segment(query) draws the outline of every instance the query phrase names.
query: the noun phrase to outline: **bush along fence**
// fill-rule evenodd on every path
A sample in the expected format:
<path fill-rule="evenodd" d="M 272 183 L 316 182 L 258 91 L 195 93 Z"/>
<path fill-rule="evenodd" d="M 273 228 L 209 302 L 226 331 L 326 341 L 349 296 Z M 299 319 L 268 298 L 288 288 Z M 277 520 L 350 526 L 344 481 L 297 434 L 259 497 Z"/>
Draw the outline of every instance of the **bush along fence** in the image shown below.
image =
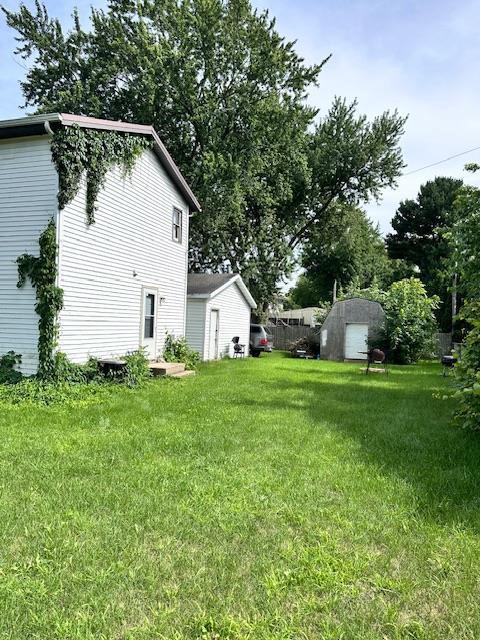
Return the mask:
<path fill-rule="evenodd" d="M 268 333 L 272 335 L 274 348 L 278 350 L 289 350 L 292 343 L 301 338 L 308 338 L 318 343 L 320 342 L 320 327 L 314 327 L 298 325 L 270 325 L 267 327 Z"/>

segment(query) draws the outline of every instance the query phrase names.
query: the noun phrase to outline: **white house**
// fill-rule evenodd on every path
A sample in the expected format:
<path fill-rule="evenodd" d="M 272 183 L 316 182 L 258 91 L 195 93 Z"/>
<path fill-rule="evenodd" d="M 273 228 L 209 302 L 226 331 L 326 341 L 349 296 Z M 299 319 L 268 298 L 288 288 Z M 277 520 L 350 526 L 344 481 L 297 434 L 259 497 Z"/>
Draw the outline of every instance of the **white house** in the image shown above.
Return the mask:
<path fill-rule="evenodd" d="M 197 351 L 203 360 L 213 360 L 229 354 L 232 347 L 232 341 L 233 337 L 239 336 L 239 343 L 245 345 L 245 354 L 248 355 L 251 311 L 257 306 L 254 300 L 239 274 L 188 274 L 186 337 L 191 347 Z"/>
<path fill-rule="evenodd" d="M 152 360 L 161 355 L 166 331 L 177 336 L 185 334 L 186 308 L 188 231 L 189 213 L 201 210 L 199 203 L 152 127 L 64 114 L 49 114 L 0 122 L 0 355 L 12 349 L 22 355 L 22 372 L 30 374 L 37 370 L 38 316 L 34 310 L 35 292 L 28 280 L 23 288 L 17 288 L 18 274 L 16 260 L 23 253 L 39 255 L 38 237 L 54 217 L 57 235 L 57 285 L 64 291 L 64 304 L 59 316 L 58 349 L 75 362 L 83 362 L 90 356 L 105 358 L 119 356 L 142 345 Z M 58 177 L 51 153 L 52 132 L 58 128 L 72 126 L 146 136 L 154 145 L 138 158 L 131 174 L 126 177 L 120 166 L 111 170 L 98 197 L 94 225 L 86 224 L 86 189 L 83 183 L 72 201 L 60 211 L 57 201 Z"/>

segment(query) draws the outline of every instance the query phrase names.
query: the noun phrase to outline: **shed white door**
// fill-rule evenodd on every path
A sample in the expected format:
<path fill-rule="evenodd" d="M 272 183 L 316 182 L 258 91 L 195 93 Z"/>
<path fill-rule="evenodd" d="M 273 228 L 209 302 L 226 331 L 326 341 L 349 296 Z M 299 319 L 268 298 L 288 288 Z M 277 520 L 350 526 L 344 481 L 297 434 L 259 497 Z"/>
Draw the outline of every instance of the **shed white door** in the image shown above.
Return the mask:
<path fill-rule="evenodd" d="M 345 334 L 345 359 L 358 359 L 366 360 L 368 356 L 364 353 L 367 349 L 368 337 L 368 324 L 361 324 L 353 323 L 346 325 Z"/>
<path fill-rule="evenodd" d="M 209 360 L 218 359 L 219 332 L 219 310 L 217 309 L 215 310 L 211 310 L 210 315 L 209 342 Z"/>

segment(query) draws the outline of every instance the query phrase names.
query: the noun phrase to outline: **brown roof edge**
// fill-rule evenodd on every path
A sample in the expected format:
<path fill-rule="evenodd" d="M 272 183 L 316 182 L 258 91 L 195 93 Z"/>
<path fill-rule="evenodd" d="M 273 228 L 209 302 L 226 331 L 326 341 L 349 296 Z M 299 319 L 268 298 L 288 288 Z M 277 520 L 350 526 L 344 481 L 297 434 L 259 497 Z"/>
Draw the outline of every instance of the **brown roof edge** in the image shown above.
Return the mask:
<path fill-rule="evenodd" d="M 82 127 L 107 130 L 122 131 L 128 133 L 136 133 L 145 135 L 152 134 L 153 128 L 152 126 L 105 119 L 96 118 L 74 114 L 60 113 L 59 115 L 61 123 L 67 126 L 75 124 Z"/>

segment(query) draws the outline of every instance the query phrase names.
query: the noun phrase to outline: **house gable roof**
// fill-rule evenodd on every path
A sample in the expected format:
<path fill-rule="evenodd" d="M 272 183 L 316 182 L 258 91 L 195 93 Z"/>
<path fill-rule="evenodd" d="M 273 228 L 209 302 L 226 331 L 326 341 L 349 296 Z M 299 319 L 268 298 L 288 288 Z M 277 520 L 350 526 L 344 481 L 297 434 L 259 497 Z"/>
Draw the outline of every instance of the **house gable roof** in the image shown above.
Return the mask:
<path fill-rule="evenodd" d="M 192 273 L 188 275 L 187 296 L 194 299 L 197 298 L 210 299 L 217 295 L 222 291 L 232 285 L 236 284 L 250 307 L 256 309 L 257 305 L 239 274 L 229 273 L 223 274 Z"/>
<path fill-rule="evenodd" d="M 153 140 L 153 149 L 170 178 L 184 198 L 193 212 L 200 211 L 201 207 L 197 199 L 158 135 L 152 126 L 109 120 L 100 119 L 71 114 L 53 113 L 25 117 L 9 120 L 0 121 L 0 139 L 51 134 L 54 129 L 63 126 L 71 126 L 75 125 L 85 128 L 100 130 L 107 130 L 147 136 L 151 136 Z"/>

